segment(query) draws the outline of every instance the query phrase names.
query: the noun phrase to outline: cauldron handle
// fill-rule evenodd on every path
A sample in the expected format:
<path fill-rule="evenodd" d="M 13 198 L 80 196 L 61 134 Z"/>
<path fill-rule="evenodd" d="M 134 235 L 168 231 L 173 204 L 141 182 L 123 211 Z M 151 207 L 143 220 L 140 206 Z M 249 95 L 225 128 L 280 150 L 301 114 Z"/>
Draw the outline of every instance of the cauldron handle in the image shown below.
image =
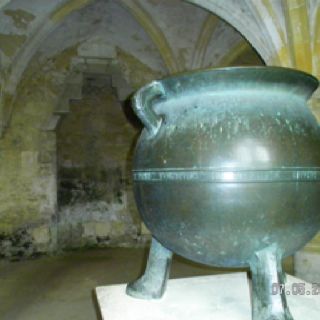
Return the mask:
<path fill-rule="evenodd" d="M 143 87 L 139 90 L 137 92 L 133 97 L 133 108 L 136 114 L 140 119 L 149 133 L 153 136 L 157 133 L 161 125 L 163 119 L 160 115 L 156 114 L 152 108 L 152 101 L 157 97 L 165 95 L 165 91 L 163 85 L 158 81 L 154 81 L 149 84 Z"/>

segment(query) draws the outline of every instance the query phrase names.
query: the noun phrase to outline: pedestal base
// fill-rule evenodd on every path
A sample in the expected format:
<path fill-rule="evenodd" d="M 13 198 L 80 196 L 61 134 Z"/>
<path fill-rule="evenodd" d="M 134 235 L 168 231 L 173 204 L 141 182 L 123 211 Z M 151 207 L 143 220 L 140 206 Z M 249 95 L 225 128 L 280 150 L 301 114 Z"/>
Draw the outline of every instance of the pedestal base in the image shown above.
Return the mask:
<path fill-rule="evenodd" d="M 299 277 L 305 279 L 310 282 L 316 282 L 320 283 L 320 253 L 305 250 L 301 250 L 297 252 L 296 252 L 294 256 L 294 258 L 295 274 Z"/>
<path fill-rule="evenodd" d="M 251 319 L 251 312 L 250 284 L 245 273 L 234 273 L 221 275 L 207 276 L 168 280 L 167 291 L 161 300 L 141 300 L 130 297 L 125 294 L 126 284 L 114 285 L 96 288 L 97 297 L 103 320 L 143 320 L 147 319 L 158 320 L 192 320 L 196 319 L 209 320 L 223 320 L 227 319 L 240 320 L 246 320 Z M 318 291 L 309 284 L 300 279 L 288 275 L 286 286 L 282 289 L 286 290 L 289 307 L 292 314 L 295 320 L 318 320 L 320 316 L 320 287 Z M 305 283 L 304 288 L 306 293 L 294 295 L 299 287 L 301 289 L 301 283 Z"/>

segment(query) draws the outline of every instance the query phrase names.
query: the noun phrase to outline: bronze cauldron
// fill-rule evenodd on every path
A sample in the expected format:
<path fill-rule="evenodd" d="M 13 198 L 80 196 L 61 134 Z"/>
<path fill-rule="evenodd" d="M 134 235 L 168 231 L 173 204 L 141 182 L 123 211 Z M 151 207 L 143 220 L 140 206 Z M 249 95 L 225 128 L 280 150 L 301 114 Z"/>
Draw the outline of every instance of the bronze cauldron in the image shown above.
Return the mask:
<path fill-rule="evenodd" d="M 318 86 L 318 80 L 310 75 L 296 70 L 274 67 L 250 67 L 215 69 L 195 72 L 155 81 L 139 90 L 133 98 L 134 110 L 145 126 L 137 145 L 133 164 L 134 189 L 137 205 L 143 220 L 152 233 L 153 240 L 146 272 L 140 279 L 128 285 L 126 293 L 139 298 L 159 298 L 163 294 L 173 252 L 192 260 L 208 265 L 224 267 L 250 267 L 252 272 L 253 290 L 253 316 L 254 320 L 281 319 L 293 319 L 287 307 L 285 293 L 271 294 L 271 287 L 285 282 L 281 266 L 281 258 L 292 254 L 307 243 L 320 228 L 320 130 L 316 120 L 305 103 Z"/>

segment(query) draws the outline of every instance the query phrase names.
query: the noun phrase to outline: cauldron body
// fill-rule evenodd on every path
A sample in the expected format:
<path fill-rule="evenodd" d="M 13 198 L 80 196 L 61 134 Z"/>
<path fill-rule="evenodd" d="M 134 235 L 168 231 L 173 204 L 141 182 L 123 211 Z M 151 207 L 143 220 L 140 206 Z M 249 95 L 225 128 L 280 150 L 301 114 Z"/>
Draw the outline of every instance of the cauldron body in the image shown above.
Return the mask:
<path fill-rule="evenodd" d="M 282 256 L 290 255 L 307 243 L 316 234 L 320 226 L 320 130 L 316 120 L 307 107 L 307 100 L 319 84 L 314 77 L 295 70 L 271 67 L 251 68 L 229 68 L 203 71 L 177 76 L 154 82 L 140 90 L 135 97 L 135 109 L 145 125 L 136 148 L 133 167 L 134 189 L 137 206 L 144 222 L 157 240 L 168 249 L 189 259 L 209 265 L 228 267 L 247 266 L 254 253 L 272 245 L 277 246 Z"/>

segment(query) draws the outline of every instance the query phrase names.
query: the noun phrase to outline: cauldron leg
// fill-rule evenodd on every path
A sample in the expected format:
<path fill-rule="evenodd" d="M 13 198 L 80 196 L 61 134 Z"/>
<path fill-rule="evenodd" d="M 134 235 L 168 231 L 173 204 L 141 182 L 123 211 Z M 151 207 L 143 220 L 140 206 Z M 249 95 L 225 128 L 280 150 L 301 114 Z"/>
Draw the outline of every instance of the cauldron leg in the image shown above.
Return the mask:
<path fill-rule="evenodd" d="M 294 320 L 288 308 L 284 287 L 285 281 L 285 275 L 282 269 L 281 261 L 282 255 L 275 244 L 260 251 L 256 252 L 250 262 L 250 266 L 252 273 L 253 320 Z"/>
<path fill-rule="evenodd" d="M 127 285 L 126 292 L 127 294 L 136 298 L 145 299 L 157 299 L 161 298 L 165 291 L 166 287 L 167 280 L 169 276 L 172 257 L 172 252 L 160 244 L 157 240 L 153 238 L 152 241 L 147 264 L 145 272 L 143 276 L 137 280 Z"/>

